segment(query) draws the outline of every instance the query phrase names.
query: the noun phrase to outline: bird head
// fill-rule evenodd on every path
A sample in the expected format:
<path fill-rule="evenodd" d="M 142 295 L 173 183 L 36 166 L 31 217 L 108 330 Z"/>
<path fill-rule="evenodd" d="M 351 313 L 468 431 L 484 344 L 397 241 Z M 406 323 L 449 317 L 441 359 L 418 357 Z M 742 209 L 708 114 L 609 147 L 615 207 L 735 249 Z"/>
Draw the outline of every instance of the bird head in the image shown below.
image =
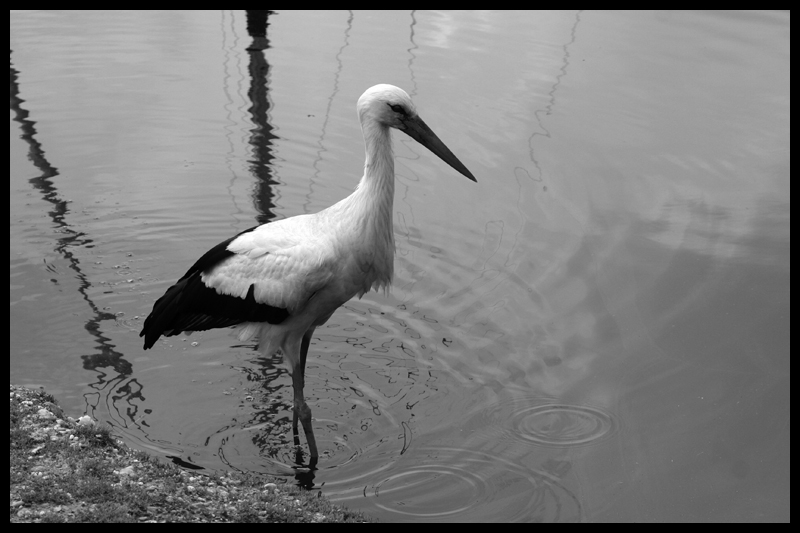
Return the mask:
<path fill-rule="evenodd" d="M 414 105 L 409 96 L 405 91 L 395 86 L 387 84 L 380 84 L 369 88 L 360 97 L 357 104 L 358 115 L 363 128 L 377 124 L 383 126 L 397 129 L 408 135 L 428 149 L 460 173 L 473 181 L 477 181 L 471 173 L 435 134 L 419 116 Z"/>
<path fill-rule="evenodd" d="M 358 113 L 362 124 L 373 121 L 386 126 L 402 130 L 404 119 L 417 116 L 416 109 L 408 94 L 398 87 L 387 84 L 378 84 L 366 90 L 359 99 L 357 105 Z"/>

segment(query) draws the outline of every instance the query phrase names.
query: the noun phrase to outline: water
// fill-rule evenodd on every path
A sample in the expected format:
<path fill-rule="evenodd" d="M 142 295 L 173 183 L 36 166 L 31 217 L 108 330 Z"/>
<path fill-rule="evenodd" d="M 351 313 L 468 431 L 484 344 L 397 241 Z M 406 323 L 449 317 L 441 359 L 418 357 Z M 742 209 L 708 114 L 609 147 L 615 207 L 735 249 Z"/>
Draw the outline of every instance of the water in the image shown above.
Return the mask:
<path fill-rule="evenodd" d="M 282 12 L 269 16 L 268 47 L 248 35 L 244 12 L 28 12 L 11 14 L 11 383 L 48 388 L 74 417 L 86 412 L 110 424 L 131 445 L 184 465 L 278 474 L 389 521 L 789 521 L 789 207 L 789 15 L 777 13 L 589 12 Z M 395 201 L 396 275 L 390 296 L 373 293 L 345 305 L 315 334 L 308 363 L 306 392 L 322 457 L 317 472 L 297 471 L 291 440 L 291 381 L 275 359 L 266 360 L 222 330 L 165 339 L 145 353 L 138 333 L 155 300 L 209 247 L 259 222 L 317 211 L 350 194 L 362 172 L 363 147 L 353 105 L 365 88 L 382 81 L 406 88 L 428 123 L 479 180 L 473 185 L 405 136 L 395 134 L 397 189 Z"/>

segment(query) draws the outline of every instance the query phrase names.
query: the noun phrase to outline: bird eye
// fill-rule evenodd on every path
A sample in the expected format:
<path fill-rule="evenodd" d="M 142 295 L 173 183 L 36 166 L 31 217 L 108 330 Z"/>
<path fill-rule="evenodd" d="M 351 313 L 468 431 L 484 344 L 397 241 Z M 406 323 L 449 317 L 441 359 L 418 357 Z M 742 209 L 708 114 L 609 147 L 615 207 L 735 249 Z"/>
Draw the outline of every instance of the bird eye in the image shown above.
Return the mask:
<path fill-rule="evenodd" d="M 399 105 L 386 104 L 393 110 L 391 111 L 393 111 L 402 115 L 406 115 L 406 111 L 403 106 Z"/>

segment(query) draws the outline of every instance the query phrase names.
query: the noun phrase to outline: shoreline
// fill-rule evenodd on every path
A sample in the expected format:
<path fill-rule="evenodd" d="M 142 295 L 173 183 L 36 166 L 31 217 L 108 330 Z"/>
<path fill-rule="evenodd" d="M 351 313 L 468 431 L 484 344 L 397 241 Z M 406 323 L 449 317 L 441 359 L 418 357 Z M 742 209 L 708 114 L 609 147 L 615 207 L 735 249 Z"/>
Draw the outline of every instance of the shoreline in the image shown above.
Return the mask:
<path fill-rule="evenodd" d="M 377 522 L 366 514 L 333 504 L 318 491 L 309 491 L 270 476 L 232 472 L 221 474 L 189 472 L 129 447 L 111 433 L 110 429 L 86 416 L 75 419 L 65 415 L 53 396 L 41 389 L 31 389 L 11 384 L 10 389 L 10 522 L 17 522 L 268 522 Z"/>

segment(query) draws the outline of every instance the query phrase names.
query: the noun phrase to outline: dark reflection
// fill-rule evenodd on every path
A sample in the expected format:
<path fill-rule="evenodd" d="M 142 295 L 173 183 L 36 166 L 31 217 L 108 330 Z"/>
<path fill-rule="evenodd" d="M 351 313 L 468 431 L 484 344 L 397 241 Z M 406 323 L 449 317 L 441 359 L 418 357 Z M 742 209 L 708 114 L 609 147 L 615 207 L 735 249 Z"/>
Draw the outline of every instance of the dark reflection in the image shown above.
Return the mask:
<path fill-rule="evenodd" d="M 37 138 L 36 122 L 29 118 L 29 112 L 22 107 L 24 100 L 20 97 L 19 72 L 10 65 L 10 107 L 14 115 L 13 120 L 20 124 L 20 138 L 29 145 L 28 158 L 42 174 L 28 180 L 34 190 L 39 192 L 39 198 L 50 206 L 47 214 L 58 237 L 54 244 L 53 249 L 65 262 L 74 273 L 74 278 L 78 280 L 78 291 L 81 298 L 91 310 L 90 318 L 85 322 L 84 327 L 97 344 L 97 351 L 91 354 L 81 355 L 84 369 L 97 372 L 97 382 L 89 385 L 99 391 L 106 390 L 106 394 L 85 394 L 87 412 L 91 413 L 98 406 L 97 402 L 112 390 L 114 384 L 123 383 L 132 372 L 132 366 L 102 332 L 102 322 L 107 321 L 116 321 L 116 315 L 104 311 L 95 303 L 90 295 L 93 286 L 74 251 L 76 249 L 88 249 L 94 247 L 93 239 L 72 228 L 68 218 L 70 214 L 69 202 L 61 197 L 54 180 L 59 174 L 58 169 L 50 163 L 43 147 Z M 117 376 L 110 381 L 106 381 L 106 374 L 99 369 L 111 367 Z M 58 279 L 52 279 L 53 284 L 58 284 Z"/>
<path fill-rule="evenodd" d="M 194 470 L 204 470 L 204 467 L 200 466 L 184 460 L 177 456 L 167 455 L 166 457 L 172 461 L 176 465 L 187 469 Z"/>
<path fill-rule="evenodd" d="M 575 19 L 570 32 L 570 39 L 561 45 L 563 52 L 561 56 L 563 59 L 563 63 L 560 68 L 555 81 L 548 91 L 549 98 L 545 107 L 534 112 L 533 114 L 536 124 L 536 131 L 530 135 L 528 140 L 529 154 L 532 162 L 537 171 L 535 176 L 531 176 L 526 169 L 519 167 L 515 168 L 515 173 L 518 184 L 521 178 L 520 174 L 525 174 L 524 178 L 539 182 L 544 181 L 544 172 L 534 153 L 534 141 L 537 136 L 550 137 L 550 133 L 545 123 L 544 118 L 550 115 L 557 104 L 556 97 L 556 93 L 562 80 L 567 74 L 568 67 L 570 66 L 570 56 L 569 49 L 575 42 L 577 35 L 578 26 L 581 21 L 580 15 L 581 11 L 575 12 Z M 542 189 L 546 192 L 546 184 Z"/>
<path fill-rule="evenodd" d="M 272 164 L 273 158 L 272 149 L 273 141 L 277 138 L 269 121 L 270 100 L 268 83 L 270 66 L 264 54 L 270 47 L 267 31 L 270 15 L 274 16 L 274 12 L 267 10 L 247 10 L 247 31 L 253 40 L 247 48 L 250 58 L 249 70 L 251 83 L 247 94 L 252 104 L 249 110 L 254 125 L 250 141 L 253 148 L 253 158 L 249 161 L 251 171 L 257 179 L 254 194 L 254 203 L 260 214 L 257 218 L 258 223 L 266 223 L 274 219 L 273 187 L 278 182 L 273 178 Z M 263 391 L 267 398 L 275 397 L 278 387 L 271 386 L 271 382 L 279 375 L 274 364 L 269 364 L 264 368 L 271 377 L 264 380 Z M 316 459 L 307 464 L 308 472 L 298 470 L 297 477 L 298 483 L 308 488 L 313 487 L 313 472 L 316 467 Z M 280 427 L 276 424 L 267 424 L 270 430 L 256 433 L 253 443 L 263 450 L 269 443 L 264 441 Z M 258 419 L 250 422 L 257 423 L 261 420 L 269 422 L 276 419 L 277 406 L 273 404 L 274 408 L 261 411 L 255 414 Z M 296 447 L 295 462 L 299 467 L 304 468 L 304 453 L 297 434 L 294 434 L 294 443 Z"/>
<path fill-rule="evenodd" d="M 287 447 L 286 435 L 290 432 L 291 422 L 285 415 L 287 410 L 291 412 L 292 402 L 279 400 L 280 393 L 284 386 L 275 382 L 285 371 L 281 365 L 281 356 L 275 355 L 269 358 L 258 357 L 258 367 L 245 366 L 234 369 L 244 374 L 246 381 L 253 383 L 260 398 L 247 420 L 239 421 L 233 420 L 231 425 L 219 428 L 214 435 L 210 435 L 204 444 L 207 447 L 215 435 L 221 437 L 218 453 L 221 462 L 234 470 L 242 470 L 228 459 L 224 449 L 233 434 L 239 433 L 243 428 L 259 428 L 252 432 L 250 439 L 262 458 L 268 463 L 272 461 L 281 464 L 282 453 Z M 313 461 L 306 464 L 304 460 L 305 455 L 299 442 L 295 439 L 294 466 L 295 476 L 298 484 L 306 488 L 312 488 L 317 462 Z"/>
<path fill-rule="evenodd" d="M 276 183 L 271 166 L 274 158 L 272 151 L 273 142 L 276 137 L 269 119 L 270 102 L 268 85 L 270 66 L 264 53 L 270 46 L 267 31 L 270 16 L 274 16 L 274 12 L 267 10 L 251 10 L 246 12 L 248 33 L 252 40 L 246 48 L 249 58 L 250 85 L 247 92 L 250 102 L 249 112 L 252 125 L 248 141 L 251 147 L 250 168 L 256 185 L 252 197 L 258 223 L 269 223 L 274 217 L 273 187 Z M 133 428 L 148 441 L 158 443 L 157 439 L 150 437 L 146 417 L 139 413 L 134 401 L 143 403 L 145 399 L 138 382 L 125 380 L 131 369 L 129 363 L 118 377 L 100 388 L 105 388 L 105 396 L 109 404 L 107 408 L 118 427 L 128 429 Z M 277 444 L 276 438 L 285 430 L 285 424 L 277 420 L 281 405 L 264 401 L 265 408 L 256 412 L 244 427 L 261 425 L 262 429 L 253 433 L 253 442 L 263 453 L 265 457 L 274 457 Z M 273 360 L 264 364 L 262 376 L 247 378 L 263 384 L 262 393 L 266 399 L 275 398 L 281 386 L 271 384 L 281 372 Z M 168 455 L 176 464 L 189 468 L 199 468 L 192 463 L 175 455 Z M 234 421 L 227 426 L 221 428 L 215 433 L 218 435 L 230 430 L 232 426 L 243 427 L 238 422 Z M 222 462 L 229 464 L 221 448 L 218 454 Z M 296 458 L 298 465 L 302 465 L 302 452 L 298 451 Z M 91 362 L 93 368 L 104 366 L 94 358 Z"/>
<path fill-rule="evenodd" d="M 274 16 L 274 12 L 267 10 L 247 10 L 247 30 L 253 42 L 246 48 L 250 59 L 248 69 L 250 76 L 250 86 L 247 93 L 251 103 L 249 110 L 253 126 L 249 141 L 252 146 L 252 157 L 249 161 L 252 174 L 257 179 L 253 199 L 255 207 L 260 214 L 256 218 L 259 223 L 267 223 L 274 218 L 273 188 L 277 183 L 273 176 L 272 165 L 273 158 L 272 147 L 274 139 L 278 138 L 273 132 L 273 127 L 269 121 L 270 104 L 268 82 L 270 66 L 263 52 L 270 47 L 267 31 L 270 15 Z"/>
<path fill-rule="evenodd" d="M 309 490 L 314 488 L 314 484 L 316 465 L 316 461 L 312 461 L 309 465 L 309 469 L 305 471 L 301 469 L 296 470 L 295 479 L 297 482 L 298 486 Z"/>
<path fill-rule="evenodd" d="M 54 180 L 59 174 L 57 167 L 51 164 L 42 145 L 37 138 L 36 124 L 23 107 L 24 100 L 20 97 L 19 72 L 10 65 L 10 106 L 15 120 L 20 126 L 20 138 L 28 144 L 28 157 L 41 174 L 29 180 L 33 189 L 40 193 L 39 197 L 50 206 L 47 212 L 58 237 L 52 249 L 68 264 L 79 284 L 78 292 L 91 310 L 90 317 L 83 326 L 95 340 L 97 347 L 96 352 L 82 355 L 83 368 L 96 374 L 95 382 L 87 385 L 97 392 L 84 394 L 87 413 L 92 414 L 102 404 L 111 417 L 110 424 L 121 429 L 133 429 L 148 440 L 148 426 L 140 407 L 147 399 L 138 380 L 132 378 L 133 366 L 103 333 L 104 322 L 117 321 L 116 315 L 102 310 L 89 295 L 97 293 L 74 251 L 78 248 L 89 249 L 94 247 L 93 239 L 71 227 L 69 202 L 62 197 Z M 269 222 L 274 216 L 274 208 L 272 187 L 275 183 L 270 166 L 273 160 L 272 141 L 277 138 L 269 121 L 270 105 L 267 82 L 269 74 L 269 65 L 263 53 L 269 46 L 266 32 L 271 11 L 247 11 L 248 29 L 253 41 L 247 48 L 250 58 L 249 68 L 251 83 L 248 93 L 252 104 L 249 109 L 253 125 L 250 140 L 252 146 L 251 171 L 257 179 L 253 199 L 256 209 L 261 214 L 256 217 L 259 223 Z M 175 460 L 188 467 L 190 463 L 176 457 Z M 274 392 L 268 388 L 264 390 L 269 396 Z"/>

